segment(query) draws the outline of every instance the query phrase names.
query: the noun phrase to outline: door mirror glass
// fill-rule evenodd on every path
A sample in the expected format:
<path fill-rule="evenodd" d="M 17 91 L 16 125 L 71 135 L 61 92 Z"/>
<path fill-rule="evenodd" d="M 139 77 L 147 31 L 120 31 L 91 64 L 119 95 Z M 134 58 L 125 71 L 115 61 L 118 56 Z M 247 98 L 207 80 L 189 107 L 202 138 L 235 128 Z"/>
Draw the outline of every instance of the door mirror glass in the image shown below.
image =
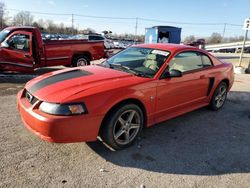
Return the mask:
<path fill-rule="evenodd" d="M 1 47 L 4 48 L 9 48 L 9 46 L 7 42 L 5 41 L 1 43 Z"/>

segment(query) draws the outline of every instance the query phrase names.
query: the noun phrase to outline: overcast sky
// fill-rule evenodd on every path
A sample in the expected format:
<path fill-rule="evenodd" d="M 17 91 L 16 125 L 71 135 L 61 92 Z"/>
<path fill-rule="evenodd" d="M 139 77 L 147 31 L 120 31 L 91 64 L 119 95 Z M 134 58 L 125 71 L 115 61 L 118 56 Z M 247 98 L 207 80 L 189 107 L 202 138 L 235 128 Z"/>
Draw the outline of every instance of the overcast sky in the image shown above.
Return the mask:
<path fill-rule="evenodd" d="M 161 0 L 105 0 L 49 0 L 0 0 L 5 3 L 10 17 L 17 13 L 17 11 L 11 9 L 25 10 L 30 11 L 34 16 L 35 20 L 40 18 L 53 20 L 56 24 L 62 22 L 67 25 L 71 25 L 71 15 L 46 15 L 35 13 L 36 12 L 72 14 L 106 17 L 123 18 L 128 18 L 126 19 L 117 19 L 95 18 L 74 16 L 74 26 L 80 29 L 89 27 L 94 29 L 98 32 L 105 30 L 110 30 L 116 33 L 135 33 L 136 17 L 164 21 L 162 22 L 138 19 L 138 34 L 144 34 L 145 30 L 145 27 L 150 27 L 156 25 L 168 25 L 182 27 L 182 36 L 193 35 L 202 37 L 211 35 L 212 32 L 217 32 L 223 34 L 224 27 L 223 23 L 228 23 L 242 25 L 245 18 L 250 16 L 250 0 L 202 0 L 189 0 L 185 1 Z M 225 36 L 237 36 L 245 34 L 241 26 L 238 26 L 226 25 Z M 219 24 L 217 25 L 209 25 L 205 23 Z"/>

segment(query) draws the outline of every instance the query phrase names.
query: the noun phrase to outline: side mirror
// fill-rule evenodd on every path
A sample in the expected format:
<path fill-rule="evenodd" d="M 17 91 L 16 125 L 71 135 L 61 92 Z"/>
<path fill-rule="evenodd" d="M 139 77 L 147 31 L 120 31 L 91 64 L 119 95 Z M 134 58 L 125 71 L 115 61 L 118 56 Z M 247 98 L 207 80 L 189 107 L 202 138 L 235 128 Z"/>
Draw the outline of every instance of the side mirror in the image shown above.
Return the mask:
<path fill-rule="evenodd" d="M 1 48 L 9 48 L 9 46 L 7 42 L 5 41 L 4 40 L 1 44 Z"/>
<path fill-rule="evenodd" d="M 171 70 L 169 71 L 171 72 L 166 72 L 164 77 L 167 78 L 178 77 L 182 77 L 182 72 L 178 70 L 174 69 L 173 69 Z"/>

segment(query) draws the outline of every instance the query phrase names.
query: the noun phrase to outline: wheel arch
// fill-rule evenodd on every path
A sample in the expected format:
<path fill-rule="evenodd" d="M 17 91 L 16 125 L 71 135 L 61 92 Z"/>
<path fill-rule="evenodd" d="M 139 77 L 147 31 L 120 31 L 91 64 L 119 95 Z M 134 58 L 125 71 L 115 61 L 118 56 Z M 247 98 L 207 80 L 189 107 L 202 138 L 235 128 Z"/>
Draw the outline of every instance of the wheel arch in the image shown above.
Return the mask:
<path fill-rule="evenodd" d="M 209 102 L 211 109 L 216 111 L 218 110 L 224 105 L 226 98 L 225 98 L 223 103 L 222 106 L 219 107 L 215 106 L 214 101 L 215 96 L 217 88 L 223 83 L 226 84 L 227 88 L 227 92 L 226 93 L 228 92 L 230 88 L 229 87 L 230 82 L 229 79 L 225 78 L 221 80 L 220 80 L 214 89 L 213 94 L 212 94 L 210 99 Z"/>
<path fill-rule="evenodd" d="M 229 88 L 230 82 L 228 78 L 223 78 L 217 82 L 214 86 L 214 88 L 212 92 L 213 93 L 214 93 L 217 87 L 223 82 L 227 84 L 228 88 L 229 91 Z"/>
<path fill-rule="evenodd" d="M 229 79 L 225 78 L 226 79 L 222 79 L 219 83 L 218 85 L 223 82 L 225 82 L 227 85 L 229 89 L 229 82 L 230 84 Z"/>
<path fill-rule="evenodd" d="M 106 114 L 105 114 L 100 127 L 99 132 L 100 134 L 100 132 L 104 126 L 107 119 L 113 112 L 114 111 L 121 106 L 127 104 L 134 104 L 138 106 L 142 111 L 143 113 L 144 123 L 143 127 L 145 127 L 147 124 L 147 113 L 146 108 L 142 101 L 138 100 L 140 99 L 132 98 L 127 98 L 129 99 L 125 99 L 121 101 L 120 101 L 111 107 Z"/>

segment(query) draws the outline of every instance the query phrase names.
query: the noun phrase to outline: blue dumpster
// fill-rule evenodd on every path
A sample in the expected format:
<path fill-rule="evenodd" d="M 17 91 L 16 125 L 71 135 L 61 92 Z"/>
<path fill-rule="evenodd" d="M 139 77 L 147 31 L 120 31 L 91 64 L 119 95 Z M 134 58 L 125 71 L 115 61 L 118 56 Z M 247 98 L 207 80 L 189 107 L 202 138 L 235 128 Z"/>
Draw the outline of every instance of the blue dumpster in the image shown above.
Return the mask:
<path fill-rule="evenodd" d="M 146 27 L 145 36 L 145 43 L 172 43 L 179 44 L 181 41 L 181 28 L 169 26 L 153 26 L 155 27 L 147 28 Z"/>

